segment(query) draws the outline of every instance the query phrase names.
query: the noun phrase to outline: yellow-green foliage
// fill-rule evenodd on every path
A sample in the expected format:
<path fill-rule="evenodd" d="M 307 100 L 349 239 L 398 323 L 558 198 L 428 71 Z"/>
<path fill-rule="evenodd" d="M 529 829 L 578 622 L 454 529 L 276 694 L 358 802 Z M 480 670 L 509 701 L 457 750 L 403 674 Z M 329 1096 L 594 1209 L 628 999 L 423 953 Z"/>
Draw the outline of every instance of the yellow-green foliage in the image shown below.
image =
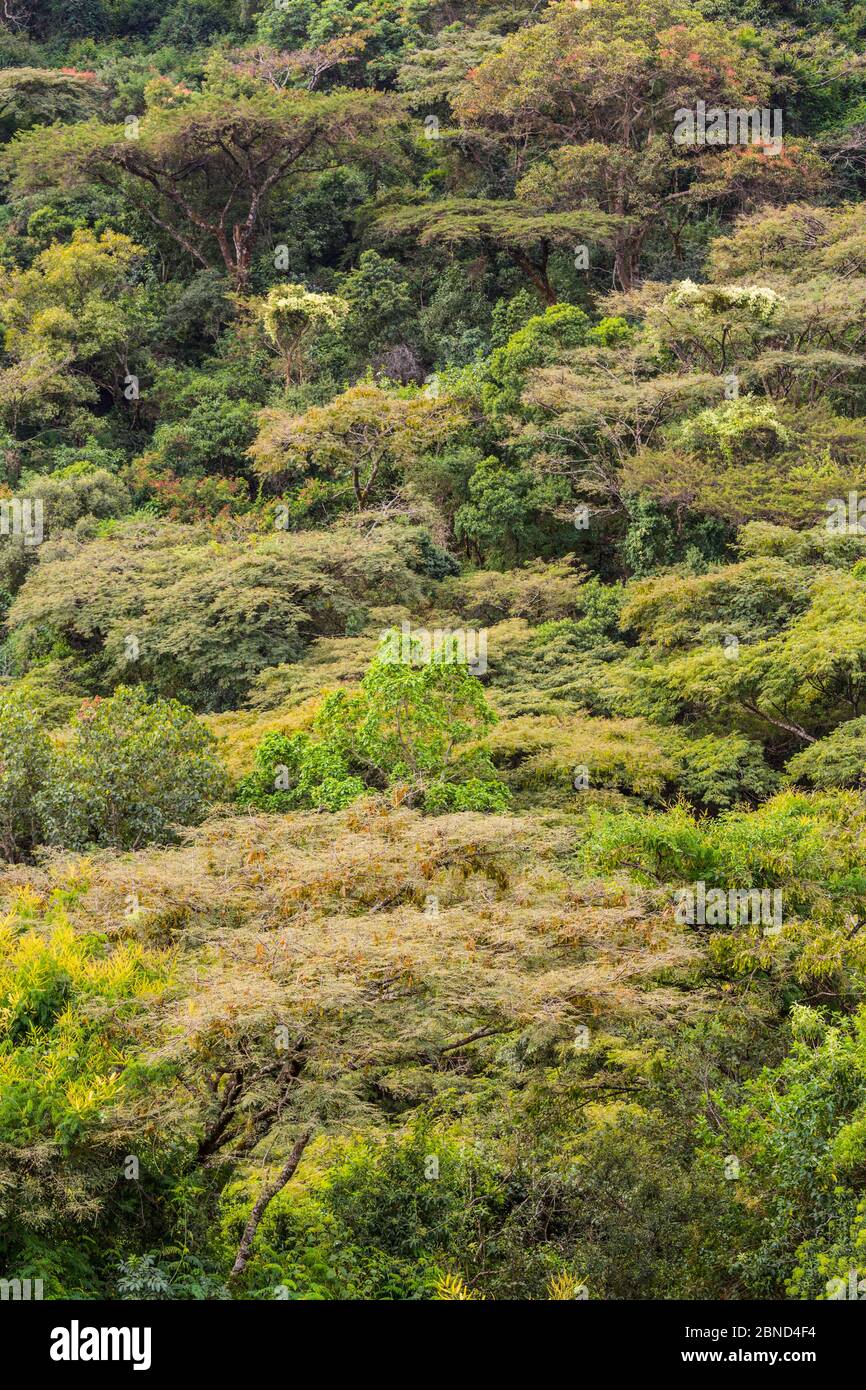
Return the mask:
<path fill-rule="evenodd" d="M 823 1298 L 866 1252 L 866 203 L 854 169 L 862 143 L 864 6 L 684 0 L 587 0 L 249 4 L 228 0 L 63 4 L 7 0 L 0 25 L 0 339 L 0 1276 L 44 1278 L 48 1298 L 513 1301 Z M 702 103 L 728 112 L 727 144 L 691 143 L 681 118 Z M 784 151 L 754 125 L 785 96 Z"/>
<path fill-rule="evenodd" d="M 598 720 L 576 712 L 554 717 L 525 717 L 502 721 L 487 738 L 491 756 L 515 791 L 544 791 L 546 804 L 577 806 L 583 793 L 573 785 L 577 768 L 587 769 L 589 790 L 616 790 L 655 800 L 676 778 L 682 764 L 667 750 L 665 733 L 642 720 Z"/>
<path fill-rule="evenodd" d="M 507 618 L 522 618 L 533 624 L 573 616 L 579 609 L 581 588 L 586 575 L 567 557 L 560 561 L 549 563 L 534 561 L 509 571 L 478 571 L 468 576 L 446 581 L 441 588 L 441 602 L 451 611 L 477 623 L 493 625 Z"/>
<path fill-rule="evenodd" d="M 470 1289 L 460 1275 L 449 1273 L 444 1273 L 437 1282 L 434 1297 L 435 1301 L 479 1301 L 484 1297 L 476 1291 Z"/>
<path fill-rule="evenodd" d="M 6 910 L 0 922 L 0 1131 L 3 1137 L 3 1157 L 0 1161 L 0 1221 L 37 1232 L 59 1219 L 92 1220 L 101 1210 L 105 1195 L 118 1180 L 120 1158 L 109 1157 L 134 1142 L 142 1158 L 156 1131 L 144 1134 L 135 1122 L 132 1108 L 138 1085 L 147 1073 L 141 1057 L 143 1019 L 159 1006 L 171 978 L 172 953 L 132 940 L 111 940 L 99 931 L 80 930 L 77 905 L 90 888 L 86 877 L 76 871 L 57 876 L 63 886 L 42 892 L 24 884 L 5 891 Z"/>
<path fill-rule="evenodd" d="M 321 691 L 317 689 L 316 694 L 297 704 L 280 705 L 265 712 L 239 710 L 205 717 L 204 721 L 218 740 L 219 750 L 229 774 L 235 779 L 244 775 L 252 764 L 255 750 L 265 735 L 273 732 L 289 734 L 309 730 L 320 702 Z M 294 668 L 283 668 L 290 671 Z"/>

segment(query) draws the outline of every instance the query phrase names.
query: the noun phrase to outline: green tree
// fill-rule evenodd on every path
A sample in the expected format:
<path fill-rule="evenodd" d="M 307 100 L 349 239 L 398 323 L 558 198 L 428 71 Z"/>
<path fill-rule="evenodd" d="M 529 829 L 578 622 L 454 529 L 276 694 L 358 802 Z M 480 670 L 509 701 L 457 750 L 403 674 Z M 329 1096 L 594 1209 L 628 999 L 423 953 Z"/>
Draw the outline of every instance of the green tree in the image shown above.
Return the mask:
<path fill-rule="evenodd" d="M 635 7 L 622 1 L 583 7 L 566 0 L 549 6 L 540 22 L 509 36 L 499 50 L 470 72 L 454 106 L 464 131 L 498 141 L 508 155 L 517 183 L 515 196 L 533 211 L 539 227 L 560 217 L 579 218 L 581 210 L 608 218 L 615 229 L 614 274 L 617 285 L 629 290 L 638 275 L 642 247 L 652 226 L 680 221 L 683 193 L 693 176 L 691 159 L 675 141 L 675 113 L 699 100 L 728 107 L 760 105 L 770 92 L 770 75 L 754 54 L 694 7 L 671 0 L 659 5 Z M 541 154 L 547 159 L 526 167 Z"/>
<path fill-rule="evenodd" d="M 0 321 L 4 326 L 7 363 L 0 371 L 0 414 L 9 431 L 26 436 L 86 403 L 98 402 L 100 388 L 120 402 L 131 375 L 136 375 L 134 352 L 148 335 L 148 308 L 146 291 L 138 276 L 145 250 L 123 233 L 78 229 L 67 244 L 53 244 L 39 254 L 28 269 L 4 270 L 0 276 Z"/>
<path fill-rule="evenodd" d="M 384 212 L 377 218 L 374 231 L 385 240 L 411 239 L 421 246 L 438 245 L 448 249 L 474 246 L 485 252 L 502 251 L 536 289 L 548 306 L 557 303 L 557 293 L 550 276 L 550 256 L 554 247 L 574 247 L 575 242 L 607 243 L 613 241 L 618 224 L 616 219 L 592 207 L 568 211 L 539 212 L 530 193 L 524 203 L 517 199 L 496 201 L 482 198 L 454 198 L 440 202 L 395 207 Z"/>
<path fill-rule="evenodd" d="M 46 1296 L 62 1297 L 85 1281 L 98 1288 L 99 1245 L 88 1237 L 95 1219 L 102 1222 L 103 1242 L 130 1217 L 130 1184 L 124 1181 L 124 1161 L 131 1147 L 144 1167 L 156 1147 L 133 1120 L 135 1092 L 152 1073 L 139 1058 L 141 1020 L 147 1006 L 162 998 L 172 973 L 168 954 L 129 940 L 108 942 L 105 936 L 76 930 L 68 913 L 76 891 L 57 894 L 45 909 L 30 890 L 18 891 L 0 923 L 0 1015 L 5 1020 L 0 1043 L 0 1238 L 3 1242 L 5 1269 L 45 1277 Z"/>
<path fill-rule="evenodd" d="M 0 697 L 0 853 L 6 860 L 17 861 L 28 855 L 44 838 L 44 821 L 46 806 L 51 796 L 54 774 L 54 758 L 51 746 L 38 714 L 20 698 L 4 692 Z"/>
<path fill-rule="evenodd" d="M 309 477 L 321 479 L 339 498 L 351 498 L 359 509 L 394 490 L 408 461 L 444 443 L 466 425 L 467 416 L 460 403 L 443 391 L 441 397 L 414 390 L 394 391 L 363 381 L 336 396 L 326 405 L 313 407 L 298 417 L 276 409 L 263 412 L 261 432 L 250 450 L 256 469 L 264 477 L 302 482 Z"/>
<path fill-rule="evenodd" d="M 128 138 L 124 128 L 92 122 L 56 129 L 49 143 L 39 133 L 21 135 L 8 147 L 7 162 L 17 192 L 24 195 L 55 189 L 71 190 L 93 182 L 117 194 L 176 243 L 197 266 L 209 269 L 221 263 L 239 291 L 246 287 L 269 201 L 286 182 L 338 163 L 351 146 L 354 157 L 361 158 L 367 137 L 391 117 L 388 100 L 371 93 L 324 94 L 266 88 L 253 82 L 214 82 L 200 93 L 156 78 L 148 90 L 149 103 L 134 138 Z"/>
<path fill-rule="evenodd" d="M 144 689 L 119 686 L 110 699 L 84 702 L 73 726 L 72 737 L 56 763 L 52 803 L 48 817 L 51 838 L 72 849 L 97 844 L 132 849 L 153 841 L 165 843 L 174 837 L 177 826 L 198 823 L 225 789 L 225 778 L 213 735 L 183 706 L 173 700 L 149 700 Z"/>
<path fill-rule="evenodd" d="M 310 805 L 338 811 L 367 790 L 391 790 L 410 804 L 420 804 L 426 811 L 506 809 L 509 793 L 498 777 L 483 746 L 484 733 L 497 721 L 478 682 L 450 636 L 425 660 L 420 639 L 410 638 L 408 654 L 401 651 L 401 634 L 393 631 L 383 636 L 381 650 L 369 669 L 356 696 L 337 691 L 327 696 L 315 718 L 312 734 L 268 735 L 257 750 L 254 772 L 240 785 L 241 802 L 278 810 Z"/>
<path fill-rule="evenodd" d="M 309 342 L 324 330 L 337 328 L 348 313 L 348 303 L 337 296 L 312 292 L 297 284 L 288 284 L 271 289 L 265 299 L 252 307 L 283 367 L 286 389 L 294 382 L 303 382 Z"/>
<path fill-rule="evenodd" d="M 736 1153 L 740 1159 L 740 1182 L 730 1184 L 741 1215 L 737 1264 L 746 1297 L 832 1298 L 834 1281 L 841 1281 L 844 1298 L 849 1297 L 849 1272 L 853 1269 L 858 1280 L 866 1276 L 863 1254 L 863 1206 L 859 1187 L 866 1153 L 866 1035 L 862 1008 L 850 1019 L 833 1022 L 811 1008 L 799 1007 L 792 1014 L 793 1049 L 777 1067 L 768 1068 L 746 1086 L 742 1104 L 713 1097 L 719 1134 L 706 1131 L 710 1153 Z"/>
<path fill-rule="evenodd" d="M 28 130 L 36 126 L 44 127 L 60 122 L 71 124 L 94 116 L 106 95 L 105 89 L 93 71 L 59 71 L 35 66 L 6 68 L 0 71 L 0 139 L 6 142 L 17 132 Z"/>
<path fill-rule="evenodd" d="M 256 676 L 267 668 L 297 661 L 314 637 L 345 635 L 364 626 L 373 595 L 379 603 L 418 602 L 425 591 L 424 562 L 410 532 L 383 527 L 366 537 L 347 531 L 270 532 L 247 539 L 215 541 L 205 527 L 137 520 L 124 521 L 95 539 L 71 537 L 39 561 L 18 593 L 8 616 L 11 655 L 24 672 L 51 656 L 72 656 L 85 688 L 94 694 L 109 694 L 116 684 L 139 680 L 160 696 L 176 697 L 199 710 L 235 709 L 247 695 Z"/>

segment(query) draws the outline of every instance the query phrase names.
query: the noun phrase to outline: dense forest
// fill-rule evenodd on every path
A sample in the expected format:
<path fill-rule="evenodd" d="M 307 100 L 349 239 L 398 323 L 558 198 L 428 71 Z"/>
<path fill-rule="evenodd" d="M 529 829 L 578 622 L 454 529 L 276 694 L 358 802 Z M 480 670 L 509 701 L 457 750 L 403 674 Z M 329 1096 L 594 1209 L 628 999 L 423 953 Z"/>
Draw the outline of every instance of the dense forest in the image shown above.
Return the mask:
<path fill-rule="evenodd" d="M 818 1300 L 843 1297 L 866 1269 L 866 5 L 857 0 L 96 0 L 1 0 L 0 77 L 0 1278 L 41 1281 L 45 1298 L 191 1300 Z"/>

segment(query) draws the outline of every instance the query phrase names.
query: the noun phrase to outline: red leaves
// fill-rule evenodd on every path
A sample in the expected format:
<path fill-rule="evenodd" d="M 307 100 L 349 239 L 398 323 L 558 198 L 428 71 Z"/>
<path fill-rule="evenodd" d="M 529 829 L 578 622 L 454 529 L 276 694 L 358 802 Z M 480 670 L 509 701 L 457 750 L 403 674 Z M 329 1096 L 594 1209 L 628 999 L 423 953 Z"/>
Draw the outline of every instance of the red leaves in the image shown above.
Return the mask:
<path fill-rule="evenodd" d="M 96 717 L 103 697 L 96 696 L 84 700 L 78 710 L 77 717 L 80 723 L 86 723 L 91 722 Z"/>

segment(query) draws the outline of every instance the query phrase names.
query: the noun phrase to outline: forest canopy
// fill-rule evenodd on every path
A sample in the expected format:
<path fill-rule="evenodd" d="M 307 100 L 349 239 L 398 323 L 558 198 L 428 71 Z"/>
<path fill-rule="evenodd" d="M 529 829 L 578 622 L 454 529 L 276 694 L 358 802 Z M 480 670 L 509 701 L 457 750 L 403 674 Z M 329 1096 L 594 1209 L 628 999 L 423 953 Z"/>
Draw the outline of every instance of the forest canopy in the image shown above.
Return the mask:
<path fill-rule="evenodd" d="M 327 0 L 7 0 L 0 26 L 0 1279 L 42 1281 L 46 1298 L 197 1300 L 825 1300 L 866 1276 L 866 424 L 866 9 L 845 0 Z"/>

